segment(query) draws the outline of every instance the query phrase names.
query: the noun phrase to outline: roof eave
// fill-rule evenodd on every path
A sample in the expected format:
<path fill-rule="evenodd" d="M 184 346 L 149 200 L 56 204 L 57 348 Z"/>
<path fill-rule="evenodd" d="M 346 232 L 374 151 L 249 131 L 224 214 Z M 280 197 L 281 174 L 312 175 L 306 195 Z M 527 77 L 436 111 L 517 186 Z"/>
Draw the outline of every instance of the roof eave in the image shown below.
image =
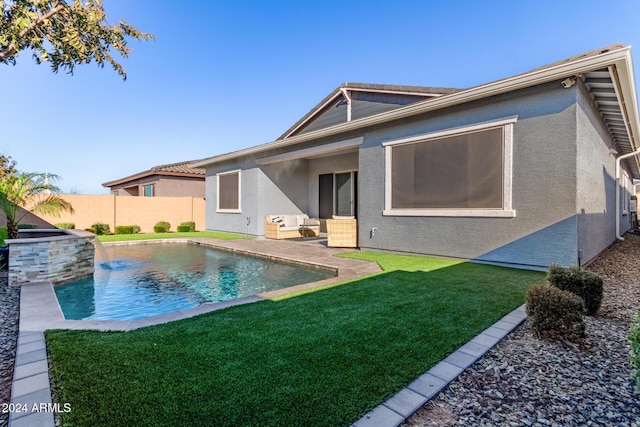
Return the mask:
<path fill-rule="evenodd" d="M 103 183 L 102 186 L 105 187 L 112 187 L 125 184 L 130 182 L 135 181 L 152 176 L 162 176 L 179 177 L 200 178 L 205 179 L 205 174 L 196 174 L 180 172 L 151 171 L 147 171 L 141 173 L 110 182 Z"/>
<path fill-rule="evenodd" d="M 638 147 L 637 138 L 639 132 L 637 104 L 630 47 L 626 46 L 621 48 L 594 56 L 578 59 L 571 62 L 540 69 L 439 97 L 419 102 L 385 112 L 298 135 L 225 154 L 216 156 L 191 164 L 191 167 L 204 167 L 243 156 L 252 155 L 268 150 L 285 147 L 347 132 L 391 121 L 405 118 L 525 88 L 569 77 L 615 65 L 620 77 L 623 98 L 622 102 L 626 105 L 627 119 L 634 135 L 630 135 L 633 147 Z"/>

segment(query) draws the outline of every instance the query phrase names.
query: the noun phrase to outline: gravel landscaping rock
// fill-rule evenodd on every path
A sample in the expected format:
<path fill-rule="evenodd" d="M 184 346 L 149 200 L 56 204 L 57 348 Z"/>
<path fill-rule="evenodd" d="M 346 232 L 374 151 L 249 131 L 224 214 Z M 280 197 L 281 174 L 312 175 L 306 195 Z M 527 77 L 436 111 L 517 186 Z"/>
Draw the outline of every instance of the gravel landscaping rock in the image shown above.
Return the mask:
<path fill-rule="evenodd" d="M 12 287 L 8 286 L 7 276 L 5 272 L 0 277 L 0 403 L 9 403 L 12 383 L 18 333 L 19 311 L 19 301 L 20 289 L 17 287 Z M 8 414 L 0 412 L 0 425 L 8 425 Z"/>
<path fill-rule="evenodd" d="M 466 371 L 438 396 L 427 404 L 406 421 L 405 426 L 501 425 L 510 426 L 640 426 L 640 394 L 635 389 L 630 374 L 629 344 L 627 336 L 635 314 L 640 307 L 640 236 L 626 234 L 624 242 L 617 242 L 599 256 L 587 269 L 600 275 L 605 283 L 603 303 L 597 315 L 585 318 L 587 338 L 580 344 L 541 340 L 535 337 L 526 322 Z"/>

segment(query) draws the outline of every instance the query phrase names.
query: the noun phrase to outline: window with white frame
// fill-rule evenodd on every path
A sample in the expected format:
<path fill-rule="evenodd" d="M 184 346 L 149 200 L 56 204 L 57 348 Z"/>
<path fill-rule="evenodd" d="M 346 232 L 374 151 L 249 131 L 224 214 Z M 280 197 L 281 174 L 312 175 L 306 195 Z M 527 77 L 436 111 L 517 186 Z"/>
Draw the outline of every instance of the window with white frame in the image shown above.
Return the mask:
<path fill-rule="evenodd" d="M 477 216 L 514 217 L 516 212 L 512 209 L 511 184 L 513 125 L 518 118 L 510 118 L 385 142 L 385 206 L 384 215 L 415 216 Z"/>
<path fill-rule="evenodd" d="M 241 196 L 240 192 L 241 186 L 241 179 L 240 170 L 217 174 L 217 212 L 230 213 L 241 213 Z"/>

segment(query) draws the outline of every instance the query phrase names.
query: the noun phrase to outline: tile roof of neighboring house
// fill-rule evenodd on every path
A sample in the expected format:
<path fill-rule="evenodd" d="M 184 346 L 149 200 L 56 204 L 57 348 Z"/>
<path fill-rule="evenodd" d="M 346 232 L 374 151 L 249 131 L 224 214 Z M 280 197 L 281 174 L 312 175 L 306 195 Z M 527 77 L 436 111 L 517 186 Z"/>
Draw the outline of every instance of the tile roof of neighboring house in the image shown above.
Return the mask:
<path fill-rule="evenodd" d="M 167 176 L 192 177 L 200 177 L 205 178 L 206 172 L 206 168 L 195 168 L 190 166 L 193 162 L 197 162 L 200 160 L 193 160 L 155 166 L 145 171 L 136 174 L 112 181 L 103 183 L 103 187 L 111 187 L 150 176 L 156 175 Z"/>

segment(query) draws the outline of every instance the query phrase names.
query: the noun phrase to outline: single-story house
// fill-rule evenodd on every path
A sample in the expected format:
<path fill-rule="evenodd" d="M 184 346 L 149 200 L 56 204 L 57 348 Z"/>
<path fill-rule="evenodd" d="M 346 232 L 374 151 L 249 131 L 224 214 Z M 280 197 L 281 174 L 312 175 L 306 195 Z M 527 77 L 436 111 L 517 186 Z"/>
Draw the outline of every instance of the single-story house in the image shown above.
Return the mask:
<path fill-rule="evenodd" d="M 148 170 L 123 178 L 101 184 L 110 189 L 110 193 L 117 196 L 167 197 L 188 197 L 205 198 L 205 176 L 206 172 L 204 168 L 197 168 L 190 166 L 194 161 L 181 162 L 156 166 Z"/>
<path fill-rule="evenodd" d="M 345 83 L 330 94 L 275 141 L 202 160 L 191 166 L 206 168 L 206 229 L 264 235 L 264 215 L 305 213 L 321 220 L 337 215 L 356 216 L 358 225 L 358 242 L 361 249 L 435 255 L 539 270 L 553 263 L 583 266 L 630 229 L 634 206 L 630 201 L 633 179 L 640 179 L 638 106 L 630 46 L 616 44 L 556 62 L 522 74 L 467 89 L 372 85 Z"/>

